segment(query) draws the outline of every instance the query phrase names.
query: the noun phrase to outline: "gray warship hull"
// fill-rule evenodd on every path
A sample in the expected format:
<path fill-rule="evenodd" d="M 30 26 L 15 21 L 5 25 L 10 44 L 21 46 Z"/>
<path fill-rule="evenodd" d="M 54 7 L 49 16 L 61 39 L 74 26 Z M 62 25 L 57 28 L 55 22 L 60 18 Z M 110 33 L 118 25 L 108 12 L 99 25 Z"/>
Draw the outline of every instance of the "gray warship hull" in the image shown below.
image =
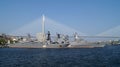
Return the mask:
<path fill-rule="evenodd" d="M 70 43 L 71 44 L 67 47 L 70 48 L 93 48 L 100 47 L 104 47 L 106 45 L 103 43 L 94 43 L 86 42 L 82 42 L 76 43 L 78 42 L 74 42 Z"/>
<path fill-rule="evenodd" d="M 42 43 L 38 42 L 27 42 L 25 43 L 21 43 L 9 44 L 9 47 L 12 48 L 65 48 L 70 44 L 49 44 L 43 45 Z"/>

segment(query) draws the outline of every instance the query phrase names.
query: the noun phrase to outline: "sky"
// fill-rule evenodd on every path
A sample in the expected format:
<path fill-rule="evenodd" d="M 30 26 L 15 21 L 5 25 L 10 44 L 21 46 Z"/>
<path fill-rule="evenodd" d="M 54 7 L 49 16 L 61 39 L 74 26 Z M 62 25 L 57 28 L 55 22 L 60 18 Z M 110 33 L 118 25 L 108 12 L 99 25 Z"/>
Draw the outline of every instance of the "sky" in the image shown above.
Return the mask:
<path fill-rule="evenodd" d="M 29 24 L 35 20 L 41 17 L 43 13 L 46 17 L 47 17 L 58 22 L 63 25 L 68 26 L 88 35 L 95 35 L 106 32 L 107 31 L 114 28 L 119 26 L 120 24 L 120 0 L 0 0 L 0 33 L 8 33 L 16 30 L 28 24 Z M 30 30 L 33 31 L 34 33 L 34 30 Z M 119 30 L 118 28 L 117 30 Z M 111 33 L 110 31 L 109 33 Z"/>

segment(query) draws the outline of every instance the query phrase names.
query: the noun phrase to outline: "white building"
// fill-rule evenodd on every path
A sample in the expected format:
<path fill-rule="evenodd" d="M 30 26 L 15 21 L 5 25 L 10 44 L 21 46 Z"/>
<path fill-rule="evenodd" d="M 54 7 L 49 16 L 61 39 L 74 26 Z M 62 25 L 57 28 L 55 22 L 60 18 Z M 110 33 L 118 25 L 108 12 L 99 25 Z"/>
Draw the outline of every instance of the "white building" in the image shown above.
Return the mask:
<path fill-rule="evenodd" d="M 46 34 L 41 33 L 37 33 L 36 37 L 39 42 L 44 42 L 46 38 L 45 35 Z"/>

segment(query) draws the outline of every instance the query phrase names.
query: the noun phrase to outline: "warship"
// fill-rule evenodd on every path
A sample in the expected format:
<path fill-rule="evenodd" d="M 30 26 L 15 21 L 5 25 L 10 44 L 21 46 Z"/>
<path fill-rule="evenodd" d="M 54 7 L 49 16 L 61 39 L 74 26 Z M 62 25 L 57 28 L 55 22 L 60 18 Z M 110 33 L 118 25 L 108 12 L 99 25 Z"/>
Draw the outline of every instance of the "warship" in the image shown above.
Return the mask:
<path fill-rule="evenodd" d="M 107 44 L 104 42 L 89 42 L 83 39 L 82 40 L 76 32 L 74 35 L 74 40 L 73 41 L 69 40 L 69 36 L 67 35 L 62 35 L 57 33 L 56 36 L 55 40 L 53 42 L 50 31 L 48 31 L 47 35 L 45 32 L 45 17 L 43 14 L 42 19 L 42 32 L 37 34 L 36 38 L 37 36 L 37 42 L 23 42 L 15 43 L 14 45 L 10 45 L 9 47 L 13 47 L 24 48 L 92 48 L 99 47 L 103 47 Z"/>
<path fill-rule="evenodd" d="M 24 42 L 20 42 L 12 44 L 9 44 L 9 47 L 18 48 L 64 48 L 68 46 L 69 44 L 69 40 L 67 35 L 62 35 L 61 37 L 61 34 L 57 34 L 57 36 L 53 42 L 51 39 L 51 34 L 49 30 L 47 34 L 45 32 L 45 17 L 43 14 L 42 19 L 42 32 L 37 34 L 36 39 L 37 37 L 37 42 L 30 42 L 32 41 Z"/>

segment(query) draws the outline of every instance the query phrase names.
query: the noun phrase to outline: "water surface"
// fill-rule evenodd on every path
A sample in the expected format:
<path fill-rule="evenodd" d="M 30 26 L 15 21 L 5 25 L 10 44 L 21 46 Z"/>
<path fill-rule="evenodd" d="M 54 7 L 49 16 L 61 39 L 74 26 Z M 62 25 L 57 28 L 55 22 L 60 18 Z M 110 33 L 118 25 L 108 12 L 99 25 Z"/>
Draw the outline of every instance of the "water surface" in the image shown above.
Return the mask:
<path fill-rule="evenodd" d="M 79 48 L 75 49 L 64 48 L 58 49 L 59 48 L 55 49 L 56 48 L 52 49 L 49 48 L 45 49 L 34 49 L 28 48 L 30 49 L 26 48 L 0 48 L 0 67 L 120 67 L 120 46 L 108 46 L 110 47 L 99 48 L 87 49 L 83 48 L 77 49 Z"/>

